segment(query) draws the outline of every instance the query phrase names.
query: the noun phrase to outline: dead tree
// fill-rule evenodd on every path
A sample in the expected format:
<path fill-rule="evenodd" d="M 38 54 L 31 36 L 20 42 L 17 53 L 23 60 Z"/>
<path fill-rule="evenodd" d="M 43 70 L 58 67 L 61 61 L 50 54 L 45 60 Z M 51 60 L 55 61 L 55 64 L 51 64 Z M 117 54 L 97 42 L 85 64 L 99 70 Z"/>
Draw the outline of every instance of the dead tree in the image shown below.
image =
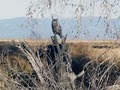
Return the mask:
<path fill-rule="evenodd" d="M 56 35 L 52 36 L 51 36 L 52 44 L 53 47 L 54 45 L 57 49 L 57 53 L 58 51 L 56 58 L 55 56 L 56 61 L 54 65 L 56 68 L 57 73 L 56 71 L 54 74 L 58 76 L 56 76 L 57 78 L 57 80 L 54 79 L 53 73 L 54 71 L 50 70 L 51 68 L 46 69 L 42 62 L 41 63 L 41 59 L 37 56 L 36 56 L 34 51 L 32 49 L 26 42 L 22 42 L 18 45 L 17 46 L 14 41 L 14 44 L 14 45 L 20 49 L 25 55 L 28 59 L 29 62 L 33 68 L 37 75 L 42 87 L 41 89 L 44 89 L 43 86 L 47 87 L 45 86 L 47 85 L 49 89 L 51 84 L 52 86 L 50 87 L 55 88 L 51 90 L 64 90 L 64 87 L 61 86 L 61 83 L 66 81 L 62 80 L 63 79 L 63 75 L 62 74 L 66 73 L 66 76 L 65 76 L 70 83 L 70 87 L 68 87 L 72 89 L 70 90 L 75 90 L 75 88 L 72 82 L 71 83 L 71 79 L 68 77 L 71 72 L 72 72 L 71 67 L 71 62 L 72 62 L 70 54 L 69 49 L 67 46 L 66 42 L 67 34 L 65 37 L 62 35 L 61 34 L 62 38 L 61 37 L 62 41 L 59 43 Z M 66 61 L 65 63 L 63 57 L 63 56 L 63 54 Z M 62 45 L 62 48 L 59 47 L 59 44 Z M 48 80 L 49 84 L 47 82 Z"/>
<path fill-rule="evenodd" d="M 59 43 L 55 32 L 54 34 L 53 32 L 54 36 L 51 36 L 51 38 L 53 45 L 55 45 L 57 48 L 58 52 L 56 65 L 58 73 L 56 74 L 58 74 L 58 78 L 59 80 L 57 81 L 61 81 L 62 77 L 63 79 L 62 74 L 67 73 L 66 77 L 68 77 L 68 79 L 71 83 L 70 87 L 71 86 L 72 87 L 70 88 L 74 90 L 75 88 L 72 82 L 71 82 L 69 77 L 68 76 L 71 72 L 72 74 L 71 64 L 72 60 L 70 55 L 69 48 L 68 48 L 66 43 L 67 33 L 65 36 L 61 35 L 63 37 L 61 39 L 63 40 Z M 62 48 L 59 47 L 59 45 L 62 45 Z M 64 60 L 65 58 L 66 62 L 64 62 Z M 64 54 L 64 58 L 63 60 L 63 56 Z M 61 33 L 62 35 L 62 30 Z"/>

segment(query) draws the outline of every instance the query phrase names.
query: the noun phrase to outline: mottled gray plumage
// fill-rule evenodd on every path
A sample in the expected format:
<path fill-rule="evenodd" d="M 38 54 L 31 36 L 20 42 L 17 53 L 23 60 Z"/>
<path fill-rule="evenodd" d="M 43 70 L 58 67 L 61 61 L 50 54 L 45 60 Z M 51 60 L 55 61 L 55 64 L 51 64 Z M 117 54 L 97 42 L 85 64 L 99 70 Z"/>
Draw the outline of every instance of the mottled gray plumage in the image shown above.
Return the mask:
<path fill-rule="evenodd" d="M 58 21 L 58 19 L 52 19 L 52 28 L 53 32 L 55 35 L 59 35 L 61 39 L 62 37 L 62 29 Z"/>

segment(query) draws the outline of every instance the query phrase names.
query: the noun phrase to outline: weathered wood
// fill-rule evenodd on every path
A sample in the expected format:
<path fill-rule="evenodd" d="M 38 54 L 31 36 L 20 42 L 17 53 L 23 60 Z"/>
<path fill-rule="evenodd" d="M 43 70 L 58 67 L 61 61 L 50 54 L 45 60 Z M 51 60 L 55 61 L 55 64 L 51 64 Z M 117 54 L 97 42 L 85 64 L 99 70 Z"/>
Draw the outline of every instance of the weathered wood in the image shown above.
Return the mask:
<path fill-rule="evenodd" d="M 66 44 L 67 35 L 69 34 L 66 34 L 65 37 L 63 36 L 61 44 Z"/>
<path fill-rule="evenodd" d="M 41 61 L 40 59 L 39 61 L 39 58 L 35 56 L 34 52 L 33 51 L 28 45 L 28 44 L 22 42 L 20 45 L 16 45 L 16 47 L 18 47 L 25 55 L 28 59 L 30 63 L 35 71 L 42 85 L 46 84 L 45 83 L 43 78 L 41 72 L 43 72 L 44 68 L 43 70 L 44 67 Z"/>
<path fill-rule="evenodd" d="M 58 44 L 58 40 L 56 35 L 52 36 L 51 37 L 52 42 L 55 46 L 56 45 Z"/>
<path fill-rule="evenodd" d="M 28 59 L 33 68 L 37 75 L 40 82 L 40 84 L 43 86 L 42 90 L 43 89 L 47 87 L 46 85 L 48 82 L 51 86 L 52 87 L 57 88 L 54 90 L 59 90 L 57 89 L 62 87 L 59 87 L 57 83 L 55 81 L 53 75 L 52 77 L 52 73 L 51 70 L 45 68 L 45 67 L 41 61 L 41 59 L 35 55 L 35 53 L 32 49 L 31 47 L 30 49 L 30 47 L 27 43 L 23 42 L 19 45 L 14 45 L 17 47 L 23 52 Z"/>
<path fill-rule="evenodd" d="M 67 33 L 64 38 L 63 34 L 62 37 L 63 35 L 62 40 L 60 44 L 62 45 L 62 49 L 60 49 L 57 37 L 56 35 L 52 36 L 51 39 L 53 43 L 53 46 L 54 44 L 57 48 L 58 52 L 58 58 L 57 56 L 58 60 L 57 58 L 58 62 L 57 60 L 56 64 L 57 62 L 56 67 L 59 67 L 57 68 L 59 73 L 56 74 L 59 74 L 60 77 L 57 78 L 59 78 L 58 82 L 59 80 L 59 83 L 66 82 L 65 80 L 61 80 L 65 77 L 63 76 L 62 75 L 66 73 L 67 76 L 66 77 L 69 82 L 70 82 L 70 86 L 72 90 L 75 90 L 75 86 L 73 82 L 69 76 L 70 73 L 72 72 L 71 65 L 72 60 L 71 57 L 69 50 L 67 50 L 67 51 L 66 53 L 66 49 L 68 49 L 67 45 L 66 46 Z M 63 55 L 65 54 L 64 58 L 66 58 L 66 65 L 65 62 L 63 60 Z"/>

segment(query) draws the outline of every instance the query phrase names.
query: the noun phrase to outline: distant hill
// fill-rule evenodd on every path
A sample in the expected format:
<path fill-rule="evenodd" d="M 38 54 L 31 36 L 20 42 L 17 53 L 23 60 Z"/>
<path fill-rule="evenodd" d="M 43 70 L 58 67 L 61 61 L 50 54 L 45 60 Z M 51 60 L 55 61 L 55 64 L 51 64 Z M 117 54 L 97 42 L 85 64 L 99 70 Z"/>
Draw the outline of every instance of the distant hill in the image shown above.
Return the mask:
<path fill-rule="evenodd" d="M 4 20 L 0 20 L 0 38 L 4 38 L 2 39 L 7 38 L 7 39 L 12 38 L 22 38 L 27 36 L 31 33 L 26 29 L 21 28 L 22 23 L 23 23 L 25 22 L 23 21 L 27 19 L 22 17 L 20 18 L 8 19 Z"/>
<path fill-rule="evenodd" d="M 47 18 L 43 19 L 33 19 L 32 21 L 27 19 L 28 18 L 23 17 L 19 17 L 19 18 L 8 19 L 4 20 L 0 20 L 0 38 L 2 39 L 6 39 L 27 38 L 33 37 L 38 38 L 51 38 L 49 37 L 53 35 L 52 33 L 51 24 L 51 19 Z M 79 36 L 80 39 L 96 39 L 94 38 L 101 39 L 108 39 L 110 38 L 109 35 L 106 37 L 105 36 L 105 27 L 104 23 L 105 19 L 104 18 L 94 17 L 83 17 L 80 24 L 76 19 L 69 18 L 63 19 L 59 18 L 59 21 L 63 29 L 63 34 L 68 34 L 68 38 L 71 39 L 73 39 L 77 37 L 75 36 Z M 111 23 L 111 28 L 115 27 L 116 29 L 114 30 L 113 28 L 112 32 L 118 32 L 118 30 L 120 27 L 120 20 L 118 19 L 110 19 L 112 20 L 107 21 Z M 83 29 L 80 29 L 79 31 L 78 26 Z M 82 26 L 79 25 L 81 24 Z"/>

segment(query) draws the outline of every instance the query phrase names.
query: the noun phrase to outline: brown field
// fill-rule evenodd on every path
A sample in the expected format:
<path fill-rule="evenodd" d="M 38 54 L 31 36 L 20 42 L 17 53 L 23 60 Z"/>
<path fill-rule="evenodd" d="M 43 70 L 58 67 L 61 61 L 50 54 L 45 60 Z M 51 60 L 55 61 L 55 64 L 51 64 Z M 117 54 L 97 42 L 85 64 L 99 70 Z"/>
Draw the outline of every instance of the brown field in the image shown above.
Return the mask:
<path fill-rule="evenodd" d="M 68 40 L 67 43 L 69 47 L 71 54 L 72 57 L 75 58 L 79 58 L 80 55 L 87 55 L 93 59 L 98 59 L 99 57 L 104 60 L 106 58 L 111 58 L 109 57 L 113 58 L 111 57 L 117 58 L 117 61 L 119 57 L 120 59 L 120 41 L 93 41 L 77 40 Z M 4 46 L 5 45 L 10 44 L 14 41 L 15 41 L 15 43 L 19 44 L 19 43 L 24 41 L 25 42 L 29 44 L 34 50 L 36 50 L 43 46 L 45 46 L 52 43 L 50 40 L 33 40 L 29 39 L 25 40 L 14 40 L 9 39 L 7 40 L 0 40 L 0 46 Z"/>
<path fill-rule="evenodd" d="M 99 57 L 101 54 L 103 58 L 108 57 L 113 57 L 111 56 L 118 58 L 120 58 L 120 41 L 93 41 L 77 40 L 68 40 L 67 43 L 70 49 L 70 50 L 72 57 L 76 57 L 76 58 L 83 54 L 87 55 L 94 59 Z M 5 40 L 0 40 L 0 47 L 1 45 L 3 46 L 9 44 L 11 44 L 14 40 L 15 42 L 15 43 L 19 44 L 19 43 L 24 41 L 30 45 L 34 50 L 36 50 L 43 46 L 45 46 L 52 43 L 50 40 L 33 40 L 29 39 L 25 40 L 15 40 L 15 39 L 13 40 L 9 39 L 7 40 L 3 39 Z"/>
<path fill-rule="evenodd" d="M 77 59 L 78 58 L 82 55 L 86 55 L 93 59 L 94 60 L 98 60 L 102 61 L 107 59 L 109 60 L 113 58 L 116 58 L 114 59 L 118 61 L 116 62 L 119 62 L 120 56 L 120 41 L 86 41 L 82 40 L 84 41 L 80 40 L 68 40 L 67 43 L 70 50 L 71 55 L 73 59 Z M 3 46 L 8 45 L 13 43 L 13 41 L 15 41 L 15 43 L 19 44 L 19 43 L 24 41 L 25 42 L 29 44 L 35 51 L 39 49 L 40 47 L 45 46 L 52 43 L 51 42 L 50 40 L 33 40 L 29 39 L 25 40 L 14 40 L 9 39 L 7 40 L 0 40 L 0 46 Z"/>

